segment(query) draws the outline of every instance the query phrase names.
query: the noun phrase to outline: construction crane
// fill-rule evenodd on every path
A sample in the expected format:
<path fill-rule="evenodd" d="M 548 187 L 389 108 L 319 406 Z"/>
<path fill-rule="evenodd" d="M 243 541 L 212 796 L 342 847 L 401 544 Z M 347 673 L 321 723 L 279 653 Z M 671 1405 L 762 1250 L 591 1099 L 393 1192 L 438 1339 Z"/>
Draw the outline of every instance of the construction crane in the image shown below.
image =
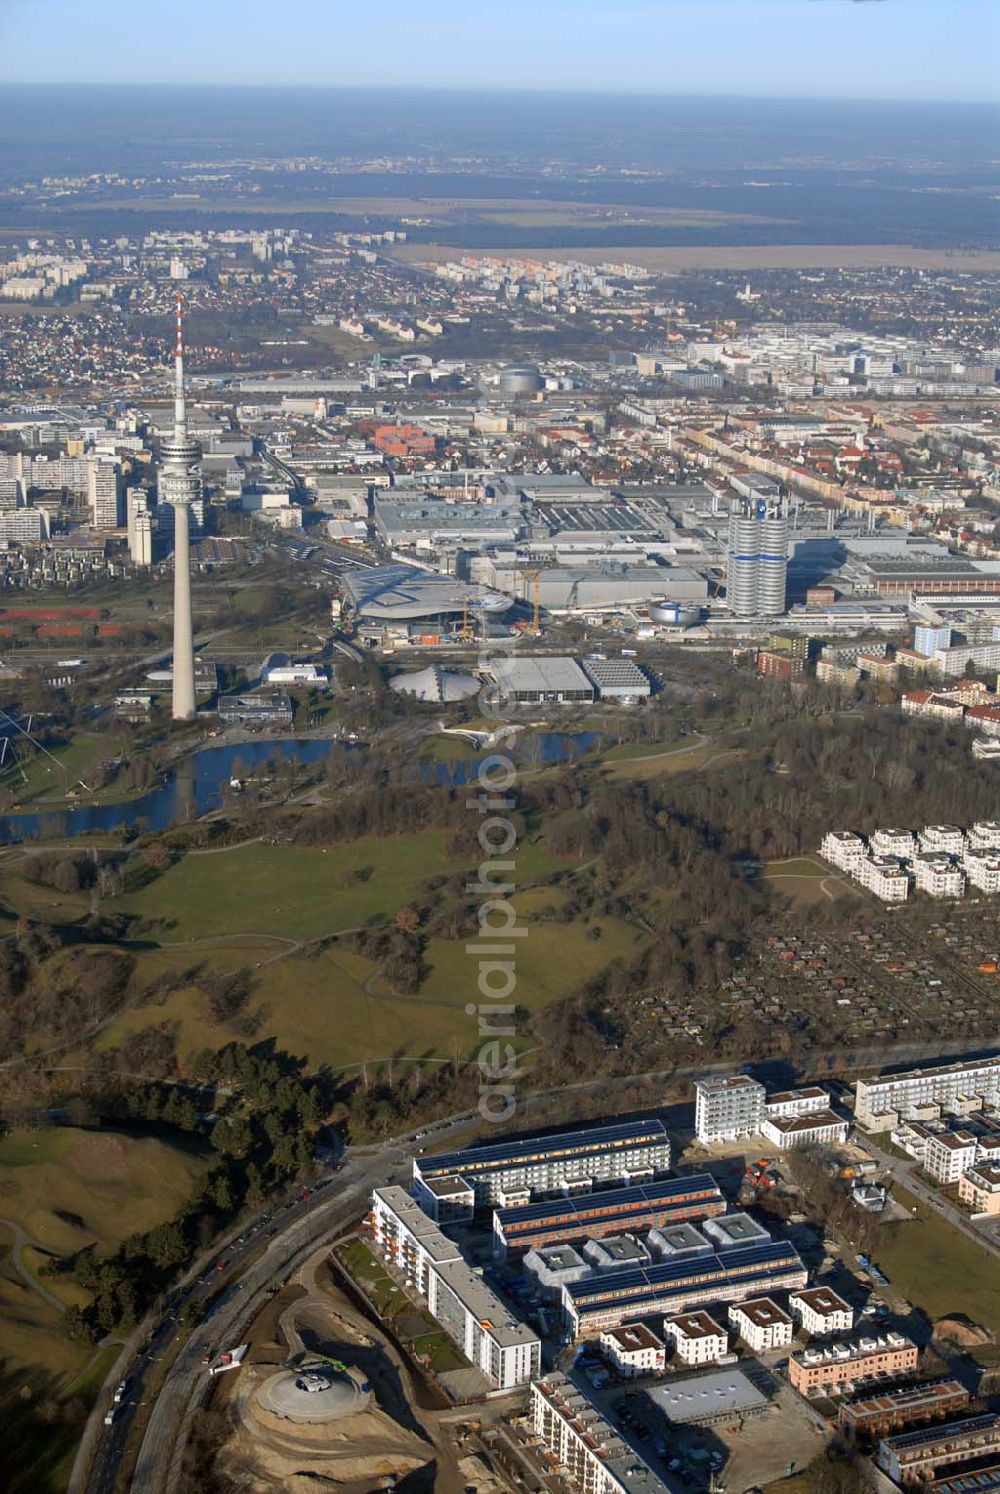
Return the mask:
<path fill-rule="evenodd" d="M 540 586 L 541 576 L 541 569 L 533 568 L 522 571 L 523 579 L 533 581 L 533 611 L 532 632 L 535 637 L 541 636 L 540 614 L 541 600 L 541 590 Z"/>

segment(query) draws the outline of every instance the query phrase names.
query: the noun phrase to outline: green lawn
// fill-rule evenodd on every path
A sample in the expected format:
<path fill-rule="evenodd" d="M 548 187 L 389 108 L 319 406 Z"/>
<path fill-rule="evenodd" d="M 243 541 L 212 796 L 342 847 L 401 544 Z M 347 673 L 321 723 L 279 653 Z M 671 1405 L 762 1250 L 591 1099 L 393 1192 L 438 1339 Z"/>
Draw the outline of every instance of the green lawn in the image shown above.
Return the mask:
<path fill-rule="evenodd" d="M 248 1007 L 265 1009 L 260 1033 L 274 1036 L 279 1046 L 306 1058 L 311 1068 L 326 1064 L 334 1068 L 393 1057 L 442 1059 L 475 1050 L 479 1041 L 477 1022 L 466 1012 L 466 1003 L 477 1000 L 478 964 L 462 942 L 430 941 L 426 956 L 430 971 L 417 994 L 402 997 L 386 989 L 372 964 L 338 944 L 311 955 L 292 954 L 265 964 L 283 947 L 273 939 L 232 937 L 191 949 L 147 951 L 139 956 L 140 978 L 150 980 L 167 969 L 180 970 L 197 964 L 213 971 L 230 971 L 245 965 L 252 970 L 255 986 Z M 530 923 L 517 951 L 515 1002 L 535 1011 L 617 959 L 640 948 L 646 937 L 622 920 L 600 919 L 601 939 L 589 939 L 584 924 Z M 165 1022 L 177 1024 L 179 1052 L 184 1059 L 205 1046 L 222 1046 L 240 1034 L 211 1020 L 207 997 L 193 985 L 183 985 L 159 1003 L 127 1010 L 104 1030 L 95 1045 L 102 1050 L 119 1045 L 125 1037 L 148 1026 Z M 531 919 L 525 901 L 557 900 L 566 894 L 542 888 L 518 896 L 519 912 Z"/>
<path fill-rule="evenodd" d="M 380 1316 L 389 1321 L 410 1304 L 406 1294 L 396 1285 L 367 1245 L 360 1241 L 353 1241 L 338 1251 L 341 1262 L 375 1307 Z"/>
<path fill-rule="evenodd" d="M 917 1206 L 912 1221 L 883 1231 L 872 1254 L 873 1261 L 898 1291 L 933 1319 L 962 1313 L 1000 1338 L 1000 1294 L 997 1290 L 998 1266 L 995 1258 L 899 1186 L 893 1189 L 896 1200 L 908 1211 Z"/>
<path fill-rule="evenodd" d="M 453 867 L 444 857 L 445 831 L 430 831 L 392 838 L 363 840 L 327 849 L 250 845 L 217 854 L 186 857 L 147 888 L 118 900 L 116 910 L 166 919 L 173 925 L 166 940 L 188 941 L 231 932 L 270 933 L 304 941 L 363 924 L 374 915 L 391 916 L 412 897 L 420 880 Z M 372 872 L 367 881 L 353 881 L 351 876 L 368 867 Z"/>
<path fill-rule="evenodd" d="M 0 779 L 3 785 L 16 795 L 18 804 L 25 805 L 48 799 L 64 800 L 68 790 L 76 790 L 78 797 L 88 797 L 80 787 L 80 779 L 89 783 L 88 774 L 102 749 L 107 745 L 105 740 L 97 735 L 79 734 L 69 745 L 49 755 L 38 753 L 25 765 L 27 781 L 22 778 L 20 767 L 12 767 Z"/>
<path fill-rule="evenodd" d="M 53 1252 L 64 1255 L 92 1243 L 111 1248 L 131 1233 L 145 1230 L 170 1217 L 190 1193 L 194 1180 L 204 1165 L 198 1153 L 152 1138 L 135 1138 L 118 1132 L 80 1129 L 68 1126 L 29 1132 L 17 1131 L 0 1139 L 0 1215 L 22 1227 L 28 1235 Z"/>

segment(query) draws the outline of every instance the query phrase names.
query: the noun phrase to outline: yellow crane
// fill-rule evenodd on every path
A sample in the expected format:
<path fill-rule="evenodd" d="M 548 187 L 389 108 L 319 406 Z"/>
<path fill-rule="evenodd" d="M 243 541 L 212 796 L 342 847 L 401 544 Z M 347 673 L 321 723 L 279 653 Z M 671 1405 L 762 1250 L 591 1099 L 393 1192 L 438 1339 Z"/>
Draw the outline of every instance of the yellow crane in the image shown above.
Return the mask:
<path fill-rule="evenodd" d="M 533 615 L 532 632 L 535 637 L 541 636 L 540 616 L 541 596 L 540 582 L 541 578 L 541 570 L 537 568 L 523 570 L 522 574 L 525 580 L 533 581 Z"/>

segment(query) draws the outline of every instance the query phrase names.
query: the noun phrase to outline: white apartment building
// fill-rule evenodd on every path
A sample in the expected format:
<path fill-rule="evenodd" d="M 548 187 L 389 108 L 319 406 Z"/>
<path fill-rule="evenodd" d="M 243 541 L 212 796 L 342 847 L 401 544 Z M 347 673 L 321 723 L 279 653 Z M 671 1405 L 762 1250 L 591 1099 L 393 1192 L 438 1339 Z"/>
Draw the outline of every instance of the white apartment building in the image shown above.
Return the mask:
<path fill-rule="evenodd" d="M 968 1133 L 956 1131 L 949 1131 L 938 1134 L 929 1134 L 924 1148 L 923 1167 L 927 1173 L 943 1186 L 955 1183 L 974 1166 L 978 1158 L 979 1149 L 976 1137 Z"/>
<path fill-rule="evenodd" d="M 840 869 L 854 875 L 859 864 L 866 854 L 866 845 L 863 837 L 851 831 L 830 831 L 824 837 L 819 850 L 824 859 Z"/>
<path fill-rule="evenodd" d="M 529 1381 L 541 1371 L 541 1351 L 539 1337 L 515 1317 L 506 1305 L 465 1262 L 457 1248 L 401 1187 L 391 1186 L 373 1191 L 370 1221 L 374 1243 L 388 1262 L 405 1277 L 408 1286 L 425 1297 L 429 1310 L 467 1358 L 498 1389 L 509 1389 Z"/>
<path fill-rule="evenodd" d="M 91 523 L 95 529 L 106 530 L 119 528 L 122 522 L 120 470 L 112 461 L 93 460 L 88 464 L 87 483 L 87 495 Z"/>
<path fill-rule="evenodd" d="M 912 831 L 899 828 L 887 828 L 875 831 L 870 838 L 870 850 L 875 855 L 910 859 L 916 851 L 916 842 Z"/>
<path fill-rule="evenodd" d="M 584 1494 L 668 1494 L 667 1487 L 636 1451 L 622 1440 L 583 1393 L 561 1373 L 554 1372 L 531 1384 L 529 1414 L 532 1431 L 543 1443 L 553 1467 L 563 1470 L 566 1484 Z"/>
<path fill-rule="evenodd" d="M 819 1085 L 806 1088 L 779 1092 L 768 1097 L 765 1102 L 765 1115 L 766 1119 L 797 1117 L 830 1109 L 830 1094 Z"/>
<path fill-rule="evenodd" d="M 859 863 L 855 875 L 859 883 L 881 899 L 888 902 L 900 902 L 908 898 L 910 883 L 909 875 L 892 855 L 867 856 Z"/>
<path fill-rule="evenodd" d="M 857 1081 L 855 1096 L 855 1118 L 857 1123 L 873 1131 L 889 1131 L 896 1127 L 900 1119 L 914 1116 L 920 1108 L 929 1105 L 947 1109 L 977 1096 L 985 1107 L 997 1108 L 1000 1103 L 1000 1055 L 968 1063 L 957 1062 L 880 1076 L 874 1079 Z"/>
<path fill-rule="evenodd" d="M 432 1210 L 434 1205 L 427 1186 L 434 1178 L 461 1177 L 473 1188 L 477 1205 L 527 1202 L 532 1194 L 545 1194 L 575 1183 L 586 1189 L 599 1182 L 667 1171 L 670 1165 L 670 1142 L 661 1120 L 640 1119 L 541 1137 L 531 1136 L 501 1144 L 471 1147 L 458 1152 L 417 1157 L 413 1162 L 414 1195 Z"/>
<path fill-rule="evenodd" d="M 662 1373 L 665 1367 L 666 1349 L 664 1342 L 644 1323 L 638 1322 L 603 1331 L 599 1338 L 600 1347 L 618 1374 L 625 1379 L 647 1374 Z"/>
<path fill-rule="evenodd" d="M 970 828 L 967 838 L 967 847 L 975 849 L 992 849 L 1000 851 L 1000 821 L 996 822 L 977 822 Z"/>
<path fill-rule="evenodd" d="M 991 1217 L 1000 1216 L 1000 1168 L 987 1164 L 971 1169 L 959 1180 L 958 1193 L 960 1200 L 967 1205 L 973 1214 L 985 1214 Z"/>
<path fill-rule="evenodd" d="M 673 1347 L 678 1359 L 687 1366 L 699 1366 L 716 1362 L 729 1353 L 729 1334 L 705 1310 L 698 1310 L 664 1319 L 663 1328 L 666 1339 Z"/>
<path fill-rule="evenodd" d="M 916 888 L 934 898 L 961 898 L 965 891 L 965 872 L 947 854 L 931 851 L 920 851 L 914 857 L 911 864 Z"/>
<path fill-rule="evenodd" d="M 786 1313 L 770 1298 L 760 1297 L 731 1305 L 728 1310 L 729 1323 L 740 1339 L 755 1353 L 765 1353 L 792 1344 L 794 1327 L 791 1317 Z"/>
<path fill-rule="evenodd" d="M 1000 892 L 1000 852 L 986 848 L 967 846 L 963 856 L 962 866 L 969 884 L 978 890 L 991 895 Z"/>
<path fill-rule="evenodd" d="M 695 1134 L 702 1143 L 728 1142 L 759 1134 L 764 1113 L 766 1091 L 763 1085 L 744 1074 L 696 1080 Z"/>
<path fill-rule="evenodd" d="M 49 537 L 48 512 L 42 508 L 25 506 L 9 512 L 0 512 L 0 540 L 22 544 L 40 543 Z"/>
<path fill-rule="evenodd" d="M 926 852 L 942 852 L 952 856 L 960 856 L 965 847 L 965 833 L 961 828 L 949 825 L 930 825 L 923 828 L 918 834 L 920 850 Z"/>
<path fill-rule="evenodd" d="M 153 525 L 152 516 L 147 512 L 135 515 L 132 533 L 129 544 L 130 559 L 135 566 L 149 567 L 153 560 Z"/>
<path fill-rule="evenodd" d="M 811 1338 L 821 1338 L 852 1331 L 854 1324 L 854 1311 L 837 1293 L 826 1287 L 818 1287 L 792 1293 L 789 1299 L 789 1309 L 794 1321 Z"/>
<path fill-rule="evenodd" d="M 761 1135 L 780 1150 L 785 1151 L 812 1146 L 831 1146 L 842 1145 L 846 1142 L 850 1123 L 828 1108 L 804 1114 L 766 1118 L 761 1124 Z"/>

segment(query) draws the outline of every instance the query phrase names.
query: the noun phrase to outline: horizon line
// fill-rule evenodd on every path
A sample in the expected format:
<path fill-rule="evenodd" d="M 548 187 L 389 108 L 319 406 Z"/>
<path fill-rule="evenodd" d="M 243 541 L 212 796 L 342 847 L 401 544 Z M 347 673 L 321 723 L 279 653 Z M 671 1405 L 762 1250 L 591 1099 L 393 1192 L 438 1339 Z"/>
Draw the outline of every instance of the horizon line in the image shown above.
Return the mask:
<path fill-rule="evenodd" d="M 578 84 L 508 87 L 469 83 L 386 83 L 230 81 L 146 80 L 140 78 L 89 80 L 57 78 L 31 80 L 0 77 L 0 89 L 61 89 L 77 91 L 122 90 L 182 90 L 221 93 L 247 91 L 278 93 L 293 91 L 349 93 L 450 94 L 454 95 L 587 97 L 662 100 L 710 100 L 731 102 L 820 104 L 833 103 L 934 106 L 939 105 L 968 108 L 1000 108 L 1000 97 L 990 98 L 914 95 L 804 94 L 764 92 L 748 93 L 726 91 L 662 91 L 628 88 L 623 85 L 584 85 Z"/>

